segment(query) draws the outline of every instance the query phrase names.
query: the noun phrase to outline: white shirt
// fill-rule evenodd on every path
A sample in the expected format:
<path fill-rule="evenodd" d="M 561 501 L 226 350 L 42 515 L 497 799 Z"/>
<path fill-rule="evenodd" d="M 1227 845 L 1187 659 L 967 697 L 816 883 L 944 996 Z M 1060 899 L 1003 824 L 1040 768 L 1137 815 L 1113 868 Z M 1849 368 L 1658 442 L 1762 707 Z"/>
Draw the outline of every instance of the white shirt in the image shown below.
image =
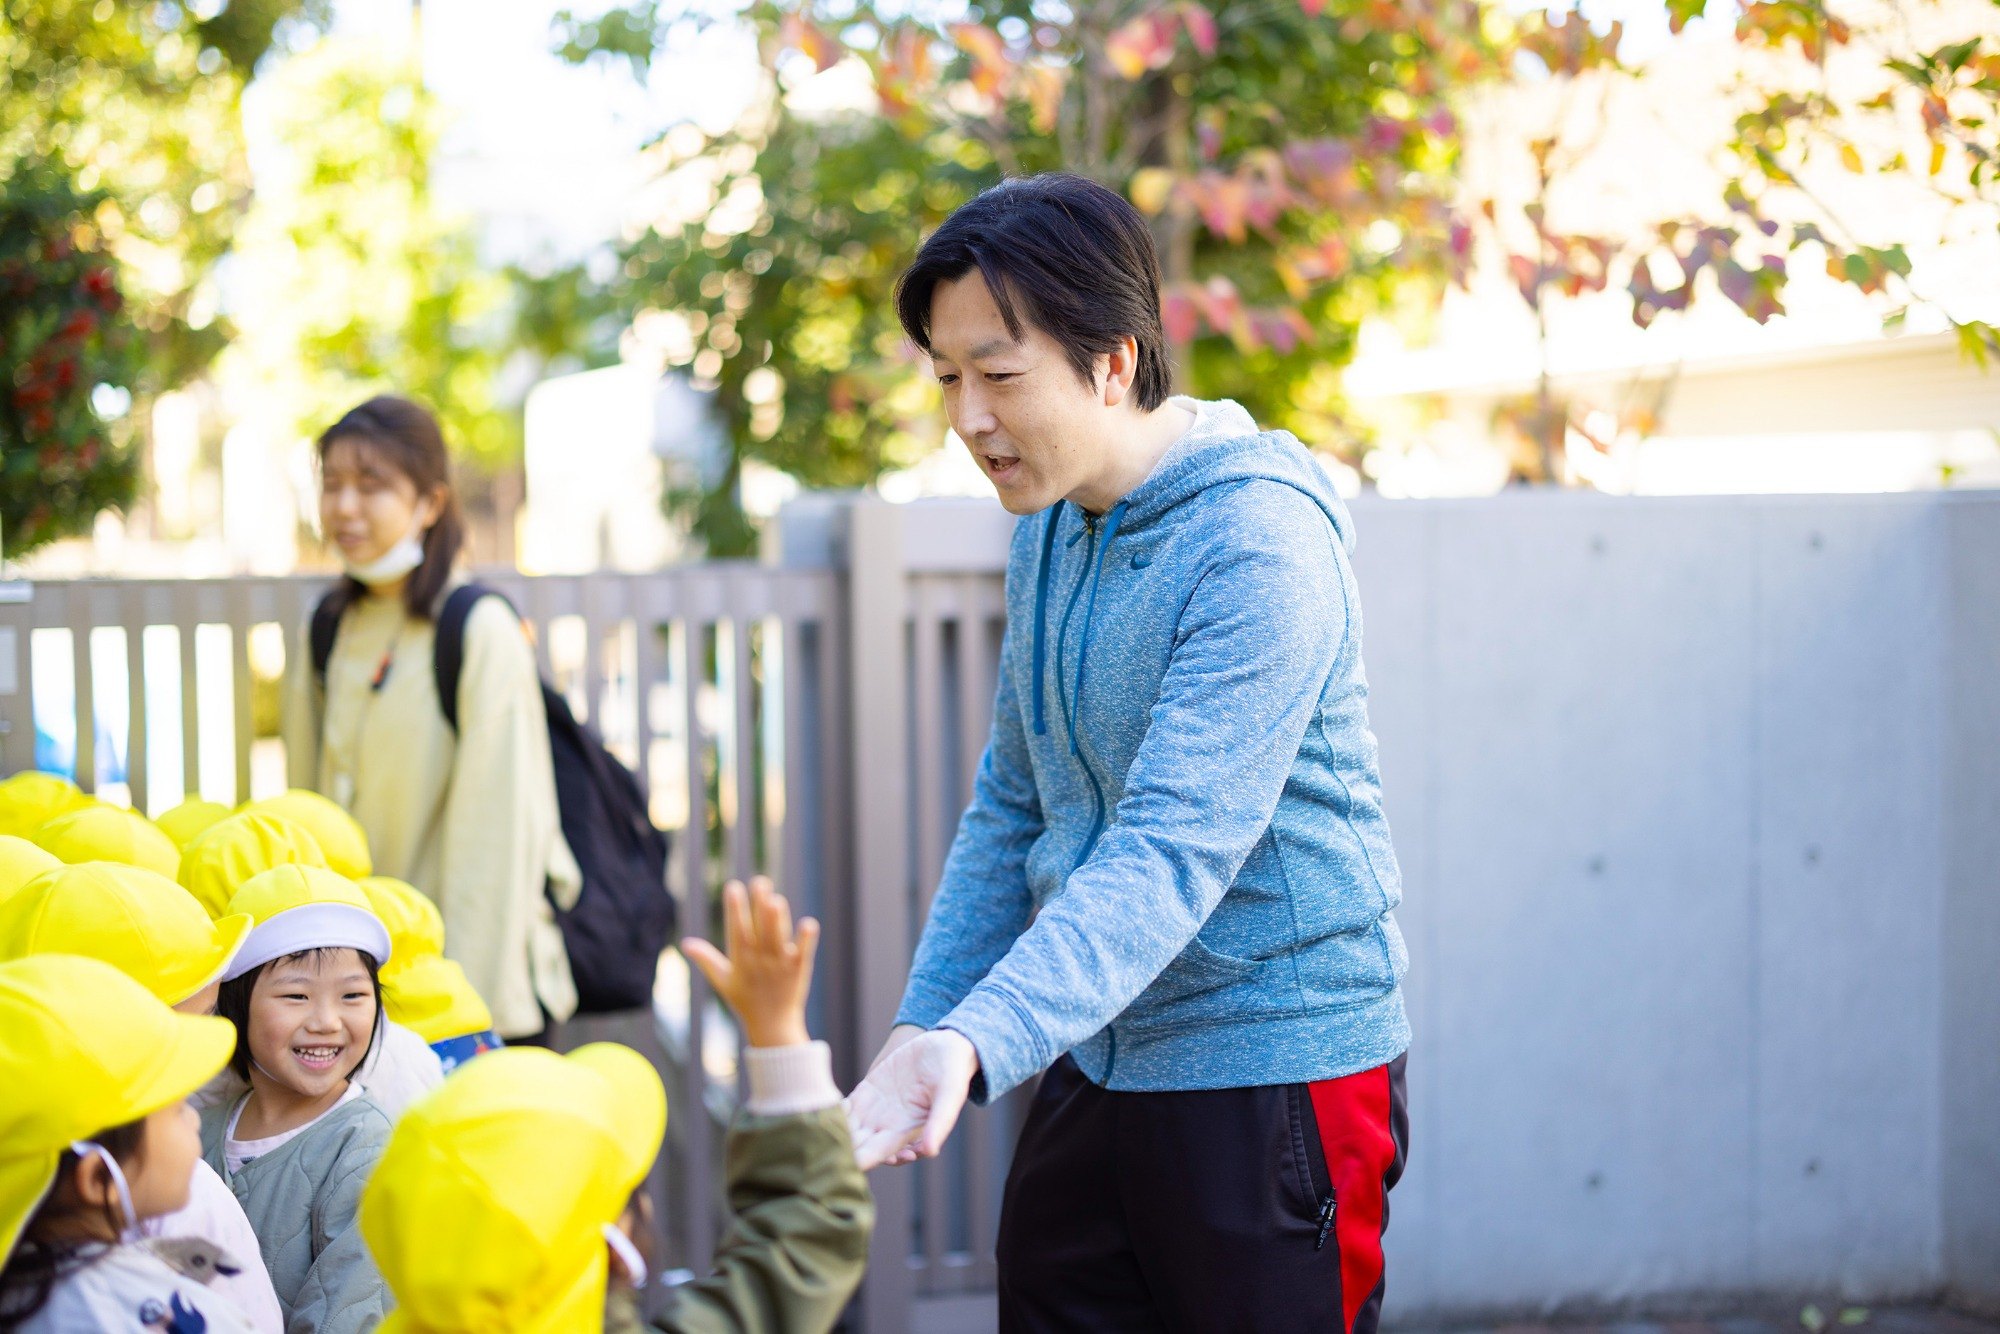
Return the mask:
<path fill-rule="evenodd" d="M 239 1273 L 217 1276 L 208 1289 L 227 1297 L 243 1311 L 259 1334 L 285 1334 L 282 1311 L 261 1255 L 259 1242 L 233 1192 L 205 1161 L 197 1159 L 191 1180 L 189 1204 L 177 1212 L 145 1220 L 138 1231 L 147 1238 L 198 1238 L 216 1244 Z"/>

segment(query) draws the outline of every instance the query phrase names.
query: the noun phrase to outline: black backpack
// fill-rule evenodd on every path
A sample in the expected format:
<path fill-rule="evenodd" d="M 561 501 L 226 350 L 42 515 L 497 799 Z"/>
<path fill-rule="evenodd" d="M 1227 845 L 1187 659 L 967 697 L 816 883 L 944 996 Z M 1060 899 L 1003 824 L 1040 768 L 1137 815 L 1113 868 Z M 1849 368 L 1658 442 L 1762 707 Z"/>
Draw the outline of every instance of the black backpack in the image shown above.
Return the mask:
<path fill-rule="evenodd" d="M 596 731 L 578 722 L 564 697 L 543 680 L 541 687 L 547 718 L 562 832 L 582 872 L 582 889 L 573 907 L 566 910 L 551 902 L 564 939 L 582 1013 L 599 1013 L 650 1006 L 658 957 L 675 933 L 675 904 L 664 883 L 669 839 L 651 821 L 640 780 L 608 751 Z M 505 596 L 478 583 L 466 583 L 449 593 L 437 617 L 433 667 L 438 697 L 445 719 L 456 733 L 465 623 L 475 603 L 485 596 Z M 309 628 L 314 669 L 323 685 L 338 628 L 338 600 L 330 593 L 316 605 Z"/>

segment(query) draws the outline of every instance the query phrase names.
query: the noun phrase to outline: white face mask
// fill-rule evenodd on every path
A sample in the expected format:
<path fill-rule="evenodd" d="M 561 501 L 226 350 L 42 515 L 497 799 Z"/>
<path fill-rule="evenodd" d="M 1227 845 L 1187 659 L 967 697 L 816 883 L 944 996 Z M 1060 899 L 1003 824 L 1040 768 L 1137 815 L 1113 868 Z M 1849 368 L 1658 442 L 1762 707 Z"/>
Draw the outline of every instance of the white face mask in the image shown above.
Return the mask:
<path fill-rule="evenodd" d="M 626 1272 L 626 1279 L 635 1290 L 645 1288 L 648 1278 L 646 1262 L 637 1247 L 625 1233 L 613 1223 L 602 1224 L 603 1234 L 612 1252 Z"/>
<path fill-rule="evenodd" d="M 424 554 L 422 542 L 428 530 L 421 522 L 416 522 L 408 532 L 386 552 L 372 561 L 364 563 L 344 562 L 346 574 L 365 585 L 377 586 L 394 582 L 407 576 L 423 562 Z"/>
<path fill-rule="evenodd" d="M 116 1158 L 99 1144 L 89 1141 L 72 1142 L 70 1148 L 81 1162 L 93 1155 L 100 1157 L 112 1179 L 121 1207 L 121 1224 L 120 1243 L 128 1242 L 138 1228 L 139 1222 L 127 1181 Z"/>

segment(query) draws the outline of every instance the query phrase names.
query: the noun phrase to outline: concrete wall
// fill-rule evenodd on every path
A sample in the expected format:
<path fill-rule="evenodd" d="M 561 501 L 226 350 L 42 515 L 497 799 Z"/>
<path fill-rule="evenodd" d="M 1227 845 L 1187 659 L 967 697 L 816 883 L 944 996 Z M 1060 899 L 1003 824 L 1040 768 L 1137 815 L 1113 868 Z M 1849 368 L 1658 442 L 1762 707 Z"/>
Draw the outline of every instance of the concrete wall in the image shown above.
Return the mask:
<path fill-rule="evenodd" d="M 1990 1299 L 2000 1275 L 2000 591 L 2000 495 L 1635 500 L 1530 493 L 1472 502 L 1357 505 L 1368 669 L 1389 807 L 1409 891 L 1402 917 L 1413 957 L 1412 1155 L 1390 1230 L 1390 1314 L 1674 1305 L 1693 1295 L 1825 1293 L 1871 1300 L 1956 1291 Z"/>

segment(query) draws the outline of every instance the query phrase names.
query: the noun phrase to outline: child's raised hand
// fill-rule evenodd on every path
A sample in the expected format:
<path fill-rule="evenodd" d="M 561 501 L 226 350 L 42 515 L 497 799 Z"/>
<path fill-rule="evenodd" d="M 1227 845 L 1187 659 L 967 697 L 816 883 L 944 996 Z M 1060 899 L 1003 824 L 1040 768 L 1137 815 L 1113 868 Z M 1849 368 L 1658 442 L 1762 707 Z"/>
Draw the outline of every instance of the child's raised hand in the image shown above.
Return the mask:
<path fill-rule="evenodd" d="M 683 939 L 680 950 L 702 971 L 715 991 L 738 1017 L 750 1047 L 783 1047 L 808 1042 L 805 1009 L 820 930 L 815 919 L 801 919 L 794 930 L 789 905 L 766 877 L 753 878 L 747 891 L 741 882 L 729 881 L 723 892 L 725 953 L 699 938 Z"/>

